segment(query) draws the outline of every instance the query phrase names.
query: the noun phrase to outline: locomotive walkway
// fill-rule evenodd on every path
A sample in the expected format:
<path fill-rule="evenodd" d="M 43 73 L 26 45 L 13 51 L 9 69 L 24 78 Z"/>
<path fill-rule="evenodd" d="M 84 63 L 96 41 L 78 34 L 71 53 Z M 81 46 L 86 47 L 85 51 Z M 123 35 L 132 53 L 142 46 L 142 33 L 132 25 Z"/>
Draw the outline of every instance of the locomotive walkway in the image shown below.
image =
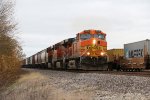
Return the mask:
<path fill-rule="evenodd" d="M 150 77 L 136 76 L 117 75 L 113 74 L 93 73 L 79 73 L 60 71 L 49 70 L 29 69 L 25 69 L 25 68 L 21 70 L 23 70 L 27 72 L 27 73 L 22 75 L 15 83 L 8 87 L 6 91 L 0 93 L 0 100 L 109 100 L 149 100 L 150 98 Z"/>

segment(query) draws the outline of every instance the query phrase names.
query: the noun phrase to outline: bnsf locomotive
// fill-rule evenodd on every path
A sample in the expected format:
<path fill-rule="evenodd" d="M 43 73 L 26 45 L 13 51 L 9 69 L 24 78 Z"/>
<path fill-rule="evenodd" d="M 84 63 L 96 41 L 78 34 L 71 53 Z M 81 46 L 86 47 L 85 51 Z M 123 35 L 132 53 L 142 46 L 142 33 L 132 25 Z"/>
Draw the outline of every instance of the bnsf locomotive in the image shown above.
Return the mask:
<path fill-rule="evenodd" d="M 99 30 L 85 30 L 77 34 L 75 38 L 69 38 L 60 42 L 41 51 L 37 53 L 30 57 L 26 58 L 23 62 L 23 66 L 26 67 L 41 67 L 55 69 L 74 69 L 93 70 L 107 70 L 107 55 L 106 53 L 107 49 L 106 34 L 103 32 Z"/>

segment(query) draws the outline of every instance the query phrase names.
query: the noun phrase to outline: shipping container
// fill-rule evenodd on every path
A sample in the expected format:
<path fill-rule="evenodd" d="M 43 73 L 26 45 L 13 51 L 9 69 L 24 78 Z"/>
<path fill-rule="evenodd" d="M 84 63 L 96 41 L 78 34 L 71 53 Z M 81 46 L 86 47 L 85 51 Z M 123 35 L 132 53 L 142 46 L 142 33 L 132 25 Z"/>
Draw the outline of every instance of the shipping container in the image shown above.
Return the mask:
<path fill-rule="evenodd" d="M 147 39 L 147 40 L 140 41 L 132 43 L 124 44 L 124 55 L 126 59 L 133 58 L 143 58 L 147 56 L 148 55 L 150 55 L 150 40 Z"/>
<path fill-rule="evenodd" d="M 107 58 L 108 66 L 108 70 L 113 70 L 114 69 L 119 70 L 120 68 L 119 63 L 121 58 L 123 58 L 124 54 L 124 50 L 122 49 L 109 49 L 111 50 L 107 50 Z"/>
<path fill-rule="evenodd" d="M 122 68 L 126 69 L 130 69 L 128 68 L 135 69 L 141 69 L 139 70 L 144 69 L 149 69 L 150 67 L 150 62 L 149 58 L 150 54 L 150 40 L 146 39 L 146 40 L 136 42 L 125 44 L 124 45 L 124 55 L 125 59 L 121 62 L 121 66 L 125 66 Z"/>
<path fill-rule="evenodd" d="M 122 49 L 109 49 L 111 50 L 107 50 L 108 59 L 107 57 L 108 62 L 113 62 L 114 60 L 118 60 L 119 58 L 124 56 L 124 50 Z"/>

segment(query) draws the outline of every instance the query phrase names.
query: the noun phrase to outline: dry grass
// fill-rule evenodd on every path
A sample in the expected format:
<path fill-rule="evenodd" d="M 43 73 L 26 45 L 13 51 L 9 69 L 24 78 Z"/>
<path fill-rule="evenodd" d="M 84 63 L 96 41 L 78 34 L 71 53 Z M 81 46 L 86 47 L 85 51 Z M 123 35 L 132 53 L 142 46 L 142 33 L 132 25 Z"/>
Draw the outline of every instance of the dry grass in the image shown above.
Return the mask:
<path fill-rule="evenodd" d="M 6 88 L 10 86 L 14 83 L 16 82 L 16 80 L 20 78 L 20 75 L 28 73 L 28 72 L 21 70 L 10 71 L 6 70 L 8 71 L 0 72 L 0 93 L 5 90 L 6 90 Z"/>
<path fill-rule="evenodd" d="M 18 59 L 16 57 L 12 56 L 11 57 L 7 56 L 4 56 L 0 58 L 0 90 L 1 90 L 6 86 L 8 85 L 13 81 L 19 77 L 18 75 L 19 75 L 21 71 L 20 70 L 20 63 Z"/>
<path fill-rule="evenodd" d="M 22 74 L 18 80 L 7 88 L 0 96 L 1 100 L 90 100 L 90 99 L 86 97 L 88 96 L 78 93 L 66 92 L 60 88 L 55 87 L 55 85 L 53 81 L 51 80 L 46 76 L 40 73 L 36 72 L 29 72 L 25 74 Z"/>

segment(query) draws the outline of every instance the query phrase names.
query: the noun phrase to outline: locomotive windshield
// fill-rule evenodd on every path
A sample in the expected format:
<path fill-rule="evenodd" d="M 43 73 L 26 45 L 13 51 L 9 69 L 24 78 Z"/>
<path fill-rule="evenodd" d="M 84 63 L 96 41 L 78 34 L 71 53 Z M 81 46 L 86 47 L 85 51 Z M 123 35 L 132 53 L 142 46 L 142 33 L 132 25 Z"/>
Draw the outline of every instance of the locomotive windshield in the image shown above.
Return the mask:
<path fill-rule="evenodd" d="M 86 40 L 91 38 L 93 36 L 90 34 L 81 34 L 80 37 L 81 40 Z"/>
<path fill-rule="evenodd" d="M 94 38 L 98 38 L 104 40 L 105 38 L 104 34 L 101 34 L 97 33 L 99 34 L 94 34 Z"/>

